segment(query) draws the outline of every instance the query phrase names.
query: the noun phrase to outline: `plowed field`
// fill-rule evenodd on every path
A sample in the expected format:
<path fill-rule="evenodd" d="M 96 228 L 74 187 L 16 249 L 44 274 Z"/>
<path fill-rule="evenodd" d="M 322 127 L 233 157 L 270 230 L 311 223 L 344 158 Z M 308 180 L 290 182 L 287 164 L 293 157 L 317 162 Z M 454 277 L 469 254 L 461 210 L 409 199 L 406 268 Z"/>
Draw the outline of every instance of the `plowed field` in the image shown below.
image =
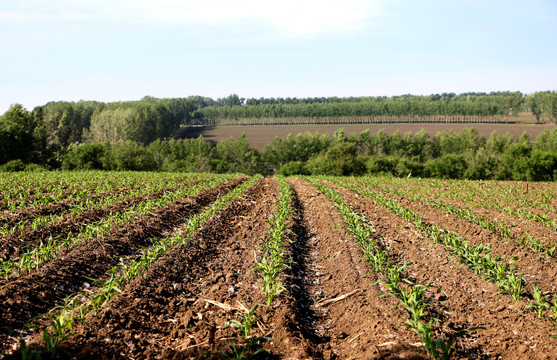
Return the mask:
<path fill-rule="evenodd" d="M 89 190 L 79 194 L 64 185 L 30 192 L 26 197 L 6 193 L 0 219 L 2 233 L 0 241 L 0 358 L 15 358 L 142 359 L 252 358 L 269 359 L 408 359 L 450 358 L 459 359 L 557 359 L 557 231 L 557 185 L 549 183 L 471 182 L 410 179 L 364 178 L 270 178 L 200 174 L 142 174 L 121 189 L 116 183 L 127 174 L 97 173 L 99 186 L 87 182 Z M 40 199 L 57 191 L 64 195 L 47 202 Z"/>

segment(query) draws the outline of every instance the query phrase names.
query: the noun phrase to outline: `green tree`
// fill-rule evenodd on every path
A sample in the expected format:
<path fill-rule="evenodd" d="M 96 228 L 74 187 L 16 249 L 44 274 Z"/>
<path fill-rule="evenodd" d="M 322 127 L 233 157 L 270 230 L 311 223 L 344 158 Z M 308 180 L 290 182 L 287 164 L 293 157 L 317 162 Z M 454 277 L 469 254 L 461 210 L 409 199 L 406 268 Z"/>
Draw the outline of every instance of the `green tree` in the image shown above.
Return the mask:
<path fill-rule="evenodd" d="M 331 146 L 325 154 L 316 156 L 312 158 L 307 162 L 306 167 L 313 175 L 331 175 L 342 176 L 355 175 L 355 176 L 364 174 L 366 170 L 365 162 L 363 157 L 357 154 L 357 148 L 356 144 L 346 142 L 342 142 Z"/>
<path fill-rule="evenodd" d="M 529 160 L 531 152 L 531 146 L 528 142 L 523 140 L 514 144 L 502 154 L 502 166 L 501 177 L 505 179 L 521 180 L 524 181 L 528 180 L 528 172 L 530 167 Z"/>
<path fill-rule="evenodd" d="M 62 169 L 67 170 L 91 170 L 96 169 L 101 170 L 105 161 L 105 156 L 110 150 L 110 144 L 107 143 L 103 144 L 71 144 L 62 162 Z"/>
<path fill-rule="evenodd" d="M 557 180 L 557 154 L 553 153 L 545 152 L 537 150 L 533 150 L 528 163 L 528 167 L 526 175 L 527 180 L 532 181 L 552 181 Z"/>
<path fill-rule="evenodd" d="M 33 132 L 35 127 L 35 123 L 30 113 L 19 104 L 11 106 L 7 112 L 0 117 L 0 165 L 10 160 L 20 159 L 24 162 L 29 162 L 33 149 Z"/>
<path fill-rule="evenodd" d="M 464 155 L 458 154 L 446 154 L 441 157 L 430 160 L 425 163 L 425 171 L 428 176 L 445 179 L 459 179 L 463 178 L 465 172 L 468 166 L 467 165 Z"/>
<path fill-rule="evenodd" d="M 235 140 L 231 138 L 219 142 L 216 147 L 215 160 L 215 166 L 216 171 L 221 173 L 230 172 L 239 172 L 249 174 L 251 175 L 263 172 L 261 165 L 259 152 L 255 149 L 249 147 L 249 143 L 244 133 L 242 136 Z"/>
<path fill-rule="evenodd" d="M 144 171 L 149 171 L 158 170 L 156 161 L 152 153 L 148 151 L 148 149 L 130 140 L 112 145 L 109 153 L 105 155 L 105 163 L 103 164 L 103 168 L 112 170 L 127 171 L 125 170 Z"/>

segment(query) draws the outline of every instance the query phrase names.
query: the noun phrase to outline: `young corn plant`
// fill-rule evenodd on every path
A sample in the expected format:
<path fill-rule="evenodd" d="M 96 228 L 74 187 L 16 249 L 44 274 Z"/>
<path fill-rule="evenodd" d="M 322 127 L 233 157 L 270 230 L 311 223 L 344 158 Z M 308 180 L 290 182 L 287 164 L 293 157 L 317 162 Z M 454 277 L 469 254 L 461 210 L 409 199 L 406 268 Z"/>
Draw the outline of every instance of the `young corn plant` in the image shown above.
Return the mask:
<path fill-rule="evenodd" d="M 65 310 L 64 314 L 71 313 L 71 318 L 85 319 L 88 314 L 92 313 L 96 314 L 107 304 L 114 295 L 122 292 L 125 284 L 147 271 L 152 264 L 165 255 L 175 246 L 179 246 L 184 244 L 191 239 L 194 233 L 199 230 L 202 224 L 209 218 L 226 207 L 232 200 L 240 195 L 247 189 L 260 179 L 260 176 L 256 176 L 251 179 L 238 186 L 231 191 L 221 196 L 205 210 L 191 217 L 184 226 L 184 227 L 171 236 L 164 239 L 154 240 L 152 246 L 147 249 L 139 250 L 137 257 L 125 259 L 119 264 L 108 271 L 108 279 L 102 280 L 88 278 L 95 285 L 99 286 L 99 290 L 85 302 L 81 303 L 69 312 Z M 76 299 L 76 297 L 82 295 L 78 293 L 69 296 L 67 299 Z M 211 182 L 204 185 L 210 187 L 216 184 Z M 64 333 L 63 340 L 70 336 L 72 336 Z M 64 324 L 71 324 L 68 319 Z"/>
<path fill-rule="evenodd" d="M 271 305 L 272 302 L 275 296 L 279 294 L 286 289 L 280 280 L 279 277 L 283 270 L 283 264 L 279 261 L 273 259 L 265 254 L 264 253 L 260 259 L 257 258 L 257 253 L 255 253 L 255 260 L 257 264 L 255 269 L 261 273 L 263 285 L 263 292 L 266 297 L 266 305 Z"/>
<path fill-rule="evenodd" d="M 242 337 L 248 338 L 250 334 L 251 330 L 256 324 L 258 320 L 255 316 L 255 312 L 260 305 L 256 304 L 246 313 L 241 315 L 239 320 L 234 319 L 227 322 L 233 326 L 238 328 Z"/>
<path fill-rule="evenodd" d="M 499 234 L 505 238 L 510 239 L 529 246 L 533 251 L 544 253 L 550 257 L 555 257 L 556 248 L 549 245 L 543 245 L 540 240 L 535 240 L 524 231 L 519 237 L 512 235 L 511 227 L 500 223 L 496 220 L 493 220 L 484 216 L 476 214 L 472 209 L 459 206 L 439 200 L 431 199 L 429 193 L 420 195 L 404 186 L 404 190 L 393 187 L 386 188 L 381 186 L 381 189 L 400 196 L 409 198 L 416 201 L 420 201 L 446 212 L 446 213 L 455 215 L 462 219 L 466 220 Z M 527 218 L 530 220 L 534 219 L 539 222 L 543 223 L 544 215 L 534 214 L 531 210 L 523 209 L 518 209 L 516 214 L 520 217 L 528 217 L 523 214 L 533 214 Z M 484 206 L 493 208 L 494 206 L 491 200 Z M 529 237 L 528 241 L 524 241 L 525 236 Z M 374 184 L 373 187 L 380 187 L 379 184 Z M 419 226 L 418 221 L 415 225 Z M 439 195 L 447 195 L 443 193 Z M 460 199 L 466 202 L 465 199 Z"/>
<path fill-rule="evenodd" d="M 35 248 L 27 252 L 20 255 L 19 261 L 4 261 L 0 260 L 0 274 L 8 279 L 15 270 L 19 275 L 25 270 L 29 272 L 37 269 L 43 264 L 55 258 L 64 250 L 69 251 L 81 244 L 84 244 L 96 238 L 105 236 L 117 226 L 130 223 L 139 216 L 150 213 L 157 208 L 165 206 L 171 202 L 183 197 L 195 195 L 201 191 L 214 186 L 230 178 L 230 175 L 209 182 L 188 187 L 171 192 L 156 200 L 150 200 L 134 205 L 129 206 L 122 210 L 108 216 L 97 222 L 89 224 L 79 230 L 81 232 L 74 237 L 71 232 L 63 237 L 50 238 L 47 243 L 41 243 Z"/>
<path fill-rule="evenodd" d="M 80 321 L 84 321 L 81 315 L 81 304 L 74 297 L 67 297 L 64 305 L 56 307 L 46 314 L 46 315 L 50 321 L 49 325 L 43 329 L 43 339 L 45 346 L 43 350 L 53 356 L 59 351 L 59 345 L 64 341 L 75 334 L 74 331 L 74 325 L 77 318 Z M 22 356 L 32 356 L 29 358 L 41 358 L 39 351 L 29 351 L 24 340 L 20 340 Z M 40 315 L 37 317 L 43 317 L 44 315 Z M 32 328 L 37 326 L 31 325 Z"/>
<path fill-rule="evenodd" d="M 108 272 L 109 277 L 106 281 L 87 278 L 101 288 L 92 296 L 85 296 L 81 293 L 73 294 L 67 297 L 64 307 L 54 309 L 46 315 L 51 319 L 50 325 L 43 329 L 43 339 L 46 346 L 45 350 L 51 354 L 55 354 L 58 350 L 59 344 L 63 341 L 74 335 L 73 330 L 74 321 L 85 322 L 85 318 L 92 313 L 97 314 L 116 293 L 121 293 L 124 285 L 143 273 L 159 258 L 166 255 L 173 246 L 181 245 L 188 241 L 191 237 L 207 219 L 225 207 L 234 199 L 259 180 L 261 176 L 256 176 L 219 198 L 206 210 L 193 216 L 181 231 L 165 239 L 156 240 L 151 248 L 140 251 L 138 256 L 126 263 L 122 262 Z M 76 298 L 84 298 L 89 299 L 80 303 Z M 211 182 L 204 185 L 210 187 L 216 184 Z M 225 176 L 219 181 L 224 181 Z"/>
<path fill-rule="evenodd" d="M 534 301 L 527 304 L 525 308 L 535 308 L 537 314 L 539 318 L 543 318 L 543 313 L 551 309 L 551 304 L 550 300 L 548 296 L 543 295 L 542 291 L 540 291 L 537 284 L 534 285 L 533 297 Z"/>
<path fill-rule="evenodd" d="M 489 246 L 481 244 L 470 246 L 468 241 L 455 234 L 450 232 L 445 229 L 440 229 L 436 226 L 415 221 L 416 216 L 411 210 L 407 209 L 395 200 L 387 197 L 382 193 L 367 190 L 344 181 L 332 180 L 332 181 L 348 189 L 360 194 L 371 198 L 381 205 L 416 225 L 418 229 L 431 236 L 432 232 L 436 232 L 435 240 L 441 242 L 449 252 L 479 275 L 483 275 L 487 279 L 496 283 L 504 290 L 512 296 L 515 301 L 519 301 L 521 296 L 524 281 L 522 277 L 515 273 L 516 268 L 509 266 L 518 259 L 513 257 L 506 265 L 501 263 L 502 257 L 492 257 Z"/>
<path fill-rule="evenodd" d="M 278 177 L 279 185 L 279 197 L 277 207 L 269 224 L 269 230 L 263 241 L 263 245 L 260 249 L 261 254 L 259 257 L 257 251 L 254 252 L 255 260 L 257 264 L 255 268 L 261 275 L 263 292 L 266 297 L 266 305 L 271 305 L 275 297 L 286 289 L 281 279 L 285 269 L 290 261 L 287 255 L 287 250 L 283 240 L 286 234 L 287 220 L 292 215 L 291 203 L 292 191 L 289 184 L 284 177 Z"/>
<path fill-rule="evenodd" d="M 243 345 L 240 345 L 232 343 L 226 344 L 232 351 L 232 355 L 230 355 L 224 351 L 218 351 L 214 350 L 210 351 L 205 355 L 211 354 L 216 355 L 226 360 L 249 360 L 254 358 L 266 352 L 264 348 L 259 347 L 260 344 L 265 341 L 275 341 L 274 339 L 266 337 L 253 337 L 249 342 Z M 201 358 L 204 356 L 202 354 Z"/>
<path fill-rule="evenodd" d="M 427 309 L 431 304 L 430 300 L 425 296 L 429 285 L 415 284 L 404 278 L 403 272 L 410 264 L 406 262 L 399 266 L 391 264 L 386 249 L 380 247 L 379 239 L 373 239 L 373 226 L 364 216 L 353 211 L 342 199 L 339 193 L 308 177 L 302 178 L 311 184 L 326 195 L 338 205 L 339 211 L 345 220 L 349 231 L 354 235 L 357 242 L 361 245 L 364 255 L 373 270 L 382 275 L 383 278 L 375 283 L 384 283 L 385 287 L 389 292 L 388 296 L 393 296 L 399 300 L 399 306 L 406 310 L 408 317 L 404 325 L 413 330 L 419 337 L 426 351 L 435 359 L 448 359 L 456 351 L 453 347 L 455 339 L 447 341 L 441 338 L 436 339 L 433 334 L 433 328 L 438 322 L 435 318 L 426 323 L 423 319 Z M 414 216 L 408 212 L 404 213 L 415 221 L 421 223 L 422 217 Z M 465 332 L 458 336 L 465 336 Z"/>

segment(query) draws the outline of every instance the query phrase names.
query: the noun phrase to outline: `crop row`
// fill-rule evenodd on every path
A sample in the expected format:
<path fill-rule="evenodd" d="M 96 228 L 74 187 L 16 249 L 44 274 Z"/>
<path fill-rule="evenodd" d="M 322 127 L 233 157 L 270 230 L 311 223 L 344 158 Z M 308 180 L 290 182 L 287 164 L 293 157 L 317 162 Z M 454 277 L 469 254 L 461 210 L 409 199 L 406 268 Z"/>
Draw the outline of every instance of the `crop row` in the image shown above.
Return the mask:
<path fill-rule="evenodd" d="M 12 212 L 30 207 L 36 207 L 43 206 L 63 200 L 80 199 L 86 198 L 93 194 L 98 194 L 122 188 L 131 187 L 147 184 L 161 182 L 165 183 L 178 181 L 191 175 L 163 173 L 159 174 L 135 172 L 100 172 L 91 171 L 87 172 L 57 172 L 4 174 L 0 179 L 0 210 L 6 210 Z"/>
<path fill-rule="evenodd" d="M 152 244 L 148 247 L 140 250 L 134 255 L 121 258 L 119 264 L 109 270 L 104 279 L 92 279 L 93 285 L 90 289 L 72 294 L 65 298 L 64 305 L 53 308 L 43 317 L 48 320 L 48 325 L 42 329 L 42 348 L 33 350 L 22 340 L 20 347 L 21 352 L 29 355 L 44 352 L 54 355 L 59 349 L 60 343 L 74 335 L 74 329 L 77 323 L 87 324 L 87 318 L 95 315 L 108 303 L 113 296 L 124 291 L 126 284 L 145 273 L 153 264 L 166 255 L 175 247 L 183 245 L 192 239 L 194 234 L 202 227 L 206 220 L 225 208 L 232 200 L 240 195 L 261 178 L 256 176 L 251 179 L 219 197 L 207 208 L 189 218 L 186 223 L 166 238 L 152 239 Z M 216 180 L 206 186 L 216 186 Z"/>
<path fill-rule="evenodd" d="M 517 257 L 513 257 L 505 262 L 503 256 L 495 256 L 491 253 L 489 245 L 479 244 L 472 246 L 468 240 L 457 233 L 424 221 L 423 217 L 402 205 L 396 200 L 376 191 L 371 191 L 348 182 L 337 178 L 328 178 L 326 179 L 366 197 L 371 198 L 380 205 L 386 208 L 402 218 L 415 225 L 418 229 L 437 243 L 441 243 L 450 254 L 477 274 L 496 284 L 516 301 L 524 300 L 527 308 L 536 308 L 541 318 L 545 311 L 552 316 L 547 318 L 557 325 L 557 295 L 539 292 L 536 284 L 534 294 L 524 294 L 524 286 L 526 282 L 522 276 L 512 264 L 517 261 Z M 538 297 L 539 301 L 534 298 Z"/>
<path fill-rule="evenodd" d="M 41 243 L 34 248 L 21 254 L 18 258 L 4 260 L 0 258 L 0 274 L 8 279 L 13 272 L 20 274 L 24 271 L 32 271 L 38 268 L 42 264 L 55 258 L 63 251 L 67 252 L 79 245 L 82 245 L 96 238 L 101 238 L 107 235 L 111 230 L 123 225 L 131 223 L 135 219 L 142 215 L 152 213 L 155 209 L 163 207 L 176 200 L 185 197 L 195 195 L 203 190 L 211 188 L 233 177 L 234 176 L 222 176 L 215 180 L 179 189 L 173 192 L 168 192 L 156 198 L 141 202 L 114 212 L 97 222 L 90 223 L 80 228 L 78 234 L 69 233 L 69 234 L 49 239 L 46 243 Z"/>
<path fill-rule="evenodd" d="M 157 191 L 166 190 L 171 191 L 169 182 L 159 182 L 144 186 L 128 189 L 124 188 L 123 191 L 112 192 L 103 196 L 99 196 L 92 199 L 88 198 L 74 202 L 63 209 L 52 214 L 42 215 L 38 215 L 24 220 L 20 220 L 15 223 L 7 220 L 13 216 L 6 215 L 0 218 L 0 222 L 4 220 L 4 224 L 0 229 L 0 237 L 5 238 L 11 236 L 22 236 L 28 231 L 36 231 L 48 225 L 53 225 L 62 220 L 67 216 L 74 217 L 86 211 L 90 212 L 98 209 L 141 196 L 147 196 Z M 179 187 L 207 178 L 206 174 L 198 176 L 192 176 L 185 180 L 180 181 Z M 16 216 L 18 219 L 22 216 Z"/>
<path fill-rule="evenodd" d="M 243 339 L 243 343 L 229 343 L 227 349 L 211 350 L 208 354 L 214 354 L 226 359 L 239 359 L 250 358 L 265 352 L 264 348 L 259 346 L 263 341 L 275 339 L 264 336 L 254 336 L 251 331 L 260 319 L 256 315 L 257 309 L 262 308 L 267 312 L 272 311 L 272 304 L 276 296 L 286 290 L 284 283 L 285 272 L 292 260 L 289 256 L 285 242 L 287 234 L 288 219 L 292 216 L 292 201 L 293 192 L 285 177 L 278 177 L 279 189 L 278 201 L 269 220 L 267 232 L 263 239 L 263 244 L 254 251 L 256 265 L 254 269 L 259 275 L 260 288 L 266 300 L 264 304 L 255 304 L 248 308 L 241 304 L 242 312 L 237 319 L 231 319 L 226 322 L 238 329 Z"/>
<path fill-rule="evenodd" d="M 455 354 L 454 344 L 457 338 L 476 328 L 472 328 L 460 331 L 451 338 L 435 337 L 434 330 L 439 320 L 430 316 L 429 321 L 425 320 L 428 310 L 432 305 L 431 299 L 427 297 L 427 291 L 431 286 L 427 284 L 415 284 L 403 275 L 409 263 L 395 264 L 389 256 L 388 249 L 380 238 L 374 235 L 375 231 L 373 224 L 363 215 L 353 210 L 351 206 L 344 201 L 340 193 L 318 181 L 306 177 L 304 179 L 326 195 L 336 204 L 347 225 L 349 232 L 353 234 L 354 238 L 362 250 L 364 259 L 373 271 L 381 276 L 377 283 L 383 283 L 388 291 L 388 295 L 397 298 L 400 306 L 407 312 L 407 320 L 403 325 L 413 330 L 419 337 L 422 344 L 433 359 L 448 359 Z"/>
<path fill-rule="evenodd" d="M 554 204 L 556 189 L 552 184 L 543 184 L 484 182 L 456 181 L 444 181 L 432 179 L 389 179 L 390 184 L 406 188 L 411 191 L 422 194 L 433 195 L 443 198 L 460 201 L 474 208 L 478 207 L 491 209 L 524 219 L 533 222 L 539 223 L 546 227 L 557 230 L 557 223 L 556 210 Z M 414 185 L 409 188 L 409 184 Z"/>
<path fill-rule="evenodd" d="M 413 191 L 416 189 L 400 188 L 392 186 L 382 186 L 377 182 L 367 179 L 354 179 L 355 182 L 364 185 L 372 186 L 408 199 L 425 203 L 446 213 L 458 216 L 459 218 L 480 226 L 483 228 L 499 234 L 503 237 L 517 242 L 522 245 L 526 245 L 534 251 L 542 253 L 554 259 L 556 255 L 557 245 L 553 243 L 548 243 L 548 241 L 540 239 L 524 230 L 518 234 L 513 234 L 513 229 L 514 225 L 509 225 L 503 221 L 479 214 L 471 208 L 459 206 L 449 202 L 432 198 L 423 192 Z"/>
<path fill-rule="evenodd" d="M 70 231 L 68 234 L 51 237 L 45 243 L 41 242 L 35 247 L 24 252 L 15 258 L 4 259 L 0 259 L 0 274 L 8 279 L 13 272 L 20 274 L 24 271 L 32 271 L 38 268 L 42 264 L 55 258 L 63 251 L 67 252 L 79 245 L 82 245 L 96 238 L 101 238 L 109 234 L 111 230 L 123 225 L 131 223 L 135 219 L 142 215 L 152 213 L 155 209 L 163 207 L 180 198 L 194 195 L 203 190 L 208 189 L 230 179 L 232 176 L 224 176 L 212 181 L 182 188 L 172 192 L 166 192 L 157 198 L 153 198 L 125 207 L 113 212 L 109 215 L 96 222 L 89 223 L 78 229 L 75 234 Z"/>

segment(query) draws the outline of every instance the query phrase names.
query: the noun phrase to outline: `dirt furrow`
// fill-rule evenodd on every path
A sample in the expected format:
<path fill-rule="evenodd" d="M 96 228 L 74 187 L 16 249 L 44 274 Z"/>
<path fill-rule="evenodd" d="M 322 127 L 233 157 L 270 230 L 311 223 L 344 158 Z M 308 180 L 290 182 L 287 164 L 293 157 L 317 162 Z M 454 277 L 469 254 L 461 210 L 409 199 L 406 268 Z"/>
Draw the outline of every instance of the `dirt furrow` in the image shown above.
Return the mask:
<path fill-rule="evenodd" d="M 0 240 L 0 258 L 6 260 L 12 258 L 16 258 L 22 253 L 31 249 L 41 243 L 47 243 L 49 239 L 61 236 L 65 236 L 70 233 L 78 233 L 81 228 L 86 225 L 100 220 L 104 217 L 133 205 L 152 199 L 158 198 L 163 194 L 194 185 L 196 183 L 167 188 L 150 194 L 123 200 L 111 205 L 106 206 L 85 211 L 75 216 L 71 214 L 66 214 L 63 219 L 53 224 L 47 225 L 36 230 L 28 229 L 24 235 L 17 235 Z"/>
<path fill-rule="evenodd" d="M 299 200 L 308 238 L 305 241 L 306 250 L 305 263 L 306 278 L 298 282 L 308 295 L 311 308 L 315 315 L 309 318 L 312 322 L 309 330 L 315 336 L 307 336 L 313 345 L 312 358 L 332 359 L 339 358 L 362 359 L 385 358 L 413 358 L 420 357 L 416 346 L 410 345 L 416 342 L 417 337 L 408 329 L 401 327 L 405 320 L 403 312 L 396 308 L 397 303 L 395 299 L 390 297 L 377 297 L 384 294 L 377 285 L 372 285 L 378 278 L 373 274 L 369 274 L 366 266 L 360 262 L 362 253 L 355 244 L 352 236 L 344 230 L 343 222 L 335 205 L 313 187 L 299 179 L 289 179 Z M 349 296 L 337 300 L 344 295 Z"/>
<path fill-rule="evenodd" d="M 545 245 L 553 246 L 557 245 L 557 232 L 541 223 L 514 215 L 477 205 L 472 206 L 459 200 L 449 199 L 444 197 L 431 194 L 423 194 L 423 198 L 430 200 L 439 201 L 472 211 L 474 215 L 483 217 L 485 219 L 497 221 L 509 228 L 511 232 L 511 237 L 516 240 L 521 238 L 524 231 L 534 238 L 541 241 Z M 533 212 L 542 214 L 546 212 L 536 209 L 531 209 Z M 399 186 L 399 191 L 408 191 L 400 186 Z M 507 204 L 504 206 L 516 206 L 516 204 Z"/>
<path fill-rule="evenodd" d="M 433 240 L 424 236 L 412 225 L 380 206 L 370 199 L 346 190 L 341 190 L 345 201 L 349 202 L 355 210 L 366 216 L 375 226 L 378 233 L 390 241 L 391 251 L 412 264 L 407 270 L 411 278 L 417 282 L 438 286 L 442 291 L 438 298 L 446 309 L 440 313 L 444 330 L 449 332 L 481 325 L 485 329 L 475 331 L 459 341 L 460 357 L 464 358 L 539 359 L 554 359 L 557 352 L 557 339 L 550 337 L 556 331 L 549 321 L 539 319 L 533 311 L 524 310 L 524 303 L 515 304 L 511 296 L 502 293 L 498 286 L 484 280 L 452 258 L 442 245 L 434 244 Z M 439 225 L 448 225 L 448 219 Z"/>
<path fill-rule="evenodd" d="M 63 190 L 59 190 L 62 192 L 42 192 L 46 189 L 50 190 L 52 187 L 37 187 L 29 191 L 29 195 L 23 199 L 27 203 L 31 203 L 40 197 L 52 196 L 53 197 L 64 197 L 75 192 L 76 188 L 70 188 Z M 0 210 L 7 209 L 9 204 L 7 200 L 0 200 Z M 82 187 L 81 186 L 80 190 L 89 190 L 93 191 L 102 185 Z"/>
<path fill-rule="evenodd" d="M 59 201 L 42 206 L 33 207 L 29 207 L 11 213 L 7 212 L 0 217 L 0 226 L 13 225 L 17 223 L 35 218 L 39 216 L 45 216 L 57 214 L 67 211 L 73 206 L 81 203 L 85 203 L 88 201 L 92 201 L 110 196 L 125 194 L 130 192 L 130 191 L 148 187 L 148 184 L 144 184 L 133 187 L 124 187 L 100 193 L 93 193 L 86 197 L 77 199 L 78 198 L 65 198 Z"/>
<path fill-rule="evenodd" d="M 91 282 L 86 277 L 98 278 L 104 276 L 107 271 L 119 262 L 120 257 L 134 254 L 137 250 L 150 244 L 152 238 L 160 237 L 173 230 L 177 224 L 213 201 L 222 193 L 226 193 L 247 178 L 235 178 L 196 196 L 177 201 L 148 215 L 142 216 L 132 223 L 120 228 L 106 238 L 90 242 L 56 259 L 43 267 L 41 271 L 22 276 L 6 284 L 0 288 L 0 327 L 4 332 L 8 328 L 20 328 L 32 317 L 50 309 L 66 296 L 84 287 L 85 282 Z"/>
<path fill-rule="evenodd" d="M 183 246 L 172 250 L 169 256 L 155 263 L 144 277 L 139 278 L 126 287 L 123 294 L 118 295 L 96 316 L 88 320 L 89 328 L 84 330 L 83 336 L 75 338 L 64 347 L 77 358 L 109 357 L 183 359 L 195 358 L 212 350 L 225 350 L 228 342 L 242 343 L 243 339 L 238 334 L 238 330 L 226 324 L 227 320 L 237 318 L 242 312 L 239 308 L 241 304 L 248 308 L 265 301 L 257 283 L 259 274 L 251 270 L 256 266 L 254 258 L 254 250 L 268 230 L 267 220 L 274 208 L 278 194 L 277 179 L 262 179 L 220 213 L 209 220 L 190 242 Z M 274 309 L 260 307 L 257 313 L 263 331 L 270 331 L 272 324 L 268 321 Z M 254 331 L 262 335 L 257 327 Z"/>
<path fill-rule="evenodd" d="M 514 256 L 518 256 L 518 261 L 512 265 L 518 266 L 518 272 L 522 273 L 527 283 L 526 291 L 531 294 L 533 290 L 533 284 L 538 284 L 542 291 L 557 294 L 557 259 L 549 257 L 545 254 L 534 251 L 526 245 L 521 245 L 513 240 L 505 238 L 498 234 L 465 220 L 461 220 L 458 216 L 446 213 L 421 201 L 416 201 L 396 195 L 386 193 L 386 195 L 398 200 L 402 205 L 423 216 L 426 222 L 438 225 L 463 236 L 475 245 L 480 243 L 491 246 L 491 252 L 498 257 L 504 255 L 507 260 Z M 557 234 L 552 230 L 546 228 L 545 238 L 557 244 Z M 519 234 L 520 228 L 513 230 L 515 234 Z M 533 225 L 526 230 L 536 227 Z"/>

